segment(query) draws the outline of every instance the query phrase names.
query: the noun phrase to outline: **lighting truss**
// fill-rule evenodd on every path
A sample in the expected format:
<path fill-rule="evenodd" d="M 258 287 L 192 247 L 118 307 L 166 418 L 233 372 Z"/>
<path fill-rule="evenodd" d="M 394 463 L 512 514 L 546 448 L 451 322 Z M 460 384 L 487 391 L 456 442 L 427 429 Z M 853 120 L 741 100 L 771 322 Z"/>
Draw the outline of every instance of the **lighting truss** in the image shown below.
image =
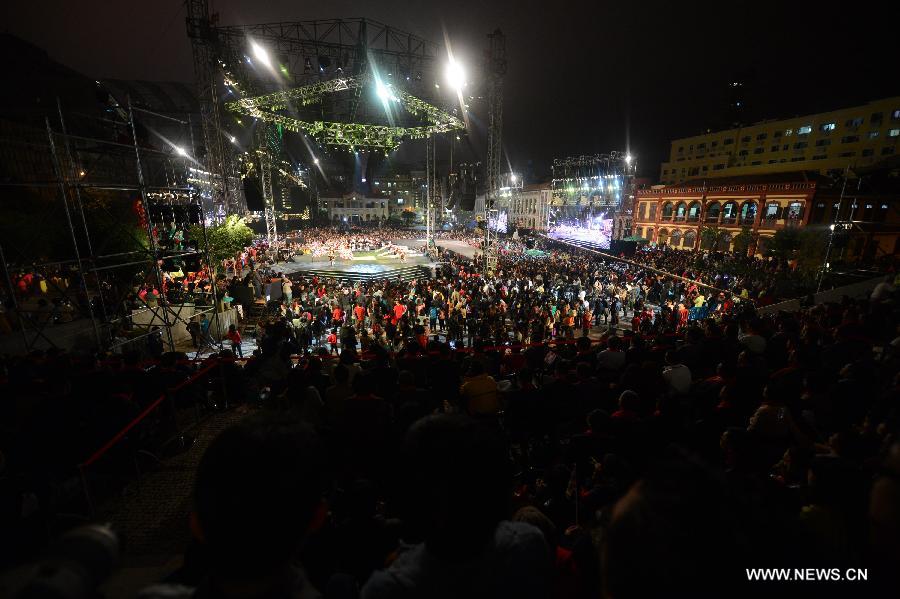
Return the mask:
<path fill-rule="evenodd" d="M 316 139 L 323 145 L 340 146 L 353 149 L 375 149 L 387 152 L 396 149 L 404 139 L 423 139 L 436 134 L 466 129 L 464 122 L 451 114 L 402 90 L 391 87 L 391 97 L 410 114 L 424 121 L 424 125 L 407 127 L 319 120 L 304 120 L 278 113 L 298 105 L 304 106 L 320 102 L 325 95 L 365 87 L 373 79 L 367 74 L 357 77 L 338 78 L 305 86 L 242 99 L 226 104 L 229 111 L 254 117 L 264 122 L 298 133 L 302 131 Z"/>

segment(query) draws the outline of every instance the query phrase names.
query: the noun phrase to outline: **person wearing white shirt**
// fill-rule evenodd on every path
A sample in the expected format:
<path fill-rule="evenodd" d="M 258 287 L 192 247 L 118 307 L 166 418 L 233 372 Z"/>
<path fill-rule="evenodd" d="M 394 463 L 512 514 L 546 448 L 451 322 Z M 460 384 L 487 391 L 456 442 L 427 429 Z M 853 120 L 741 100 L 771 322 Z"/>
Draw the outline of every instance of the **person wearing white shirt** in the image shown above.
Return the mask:
<path fill-rule="evenodd" d="M 669 351 L 665 355 L 666 365 L 662 375 L 670 392 L 676 395 L 682 395 L 687 394 L 690 390 L 692 382 L 692 376 L 689 368 L 681 363 L 675 352 Z"/>

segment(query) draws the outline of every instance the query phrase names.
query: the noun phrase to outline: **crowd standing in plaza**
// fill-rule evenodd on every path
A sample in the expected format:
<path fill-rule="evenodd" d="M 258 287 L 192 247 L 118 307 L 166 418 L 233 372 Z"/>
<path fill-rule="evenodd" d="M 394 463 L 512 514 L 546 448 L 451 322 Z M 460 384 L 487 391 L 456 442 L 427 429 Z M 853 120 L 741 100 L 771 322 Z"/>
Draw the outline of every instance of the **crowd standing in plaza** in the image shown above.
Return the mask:
<path fill-rule="evenodd" d="M 291 274 L 288 292 L 258 326 L 256 351 L 242 367 L 228 349 L 209 359 L 229 362 L 222 376 L 230 401 L 254 412 L 211 443 L 196 473 L 190 542 L 182 569 L 144 593 L 146 597 L 216 596 L 329 597 L 621 597 L 759 595 L 763 589 L 747 581 L 744 567 L 869 567 L 867 594 L 896 587 L 900 561 L 900 307 L 896 287 L 888 279 L 866 300 L 847 299 L 793 311 L 758 312 L 774 293 L 768 283 L 787 263 L 655 249 L 637 253 L 633 264 L 603 259 L 581 250 L 547 247 L 548 257 L 533 258 L 511 245 L 490 277 L 462 256 L 442 251 L 435 279 L 349 283 Z M 3 520 L 19 540 L 49 519 L 69 458 L 90 451 L 146 406 L 155 393 L 191 375 L 172 353 L 147 370 L 132 353 L 107 362 L 48 352 L 4 361 L 1 473 L 9 506 Z M 254 284 L 256 267 L 236 272 L 223 285 Z"/>

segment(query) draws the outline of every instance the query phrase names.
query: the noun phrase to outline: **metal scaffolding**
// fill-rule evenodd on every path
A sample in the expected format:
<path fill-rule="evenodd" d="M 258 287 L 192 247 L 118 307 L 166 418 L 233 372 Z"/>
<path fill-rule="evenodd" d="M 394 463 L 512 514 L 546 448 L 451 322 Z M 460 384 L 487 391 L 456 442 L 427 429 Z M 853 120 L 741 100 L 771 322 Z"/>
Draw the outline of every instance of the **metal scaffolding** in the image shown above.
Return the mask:
<path fill-rule="evenodd" d="M 163 348 L 176 349 L 171 327 L 194 314 L 194 304 L 186 317 L 186 300 L 176 304 L 164 291 L 169 281 L 166 269 L 175 264 L 209 265 L 209 253 L 199 194 L 188 181 L 193 151 L 189 120 L 180 115 L 164 115 L 129 105 L 115 105 L 101 117 L 65 112 L 58 102 L 55 115 L 43 117 L 42 127 L 0 119 L 0 161 L 4 176 L 0 186 L 0 260 L 3 272 L 0 290 L 9 307 L 4 317 L 16 330 L 15 334 L 0 335 L 0 348 L 13 354 L 54 347 L 72 350 L 121 352 L 144 348 L 151 334 L 162 336 Z M 170 239 L 169 230 L 184 236 L 190 221 L 202 232 L 192 246 Z M 214 285 L 207 296 L 208 312 L 215 312 L 216 294 Z M 156 289 L 156 293 L 138 294 L 137 289 Z"/>
<path fill-rule="evenodd" d="M 503 82 L 507 67 L 505 47 L 505 35 L 498 29 L 488 35 L 489 43 L 484 70 L 488 91 L 488 137 L 486 167 L 486 190 L 483 216 L 485 231 L 484 253 L 485 273 L 492 274 L 496 265 L 497 257 L 496 234 L 491 235 L 489 224 L 492 213 L 496 220 L 496 212 L 493 207 L 498 198 L 501 185 L 500 174 L 500 167 L 502 152 L 503 94 Z"/>

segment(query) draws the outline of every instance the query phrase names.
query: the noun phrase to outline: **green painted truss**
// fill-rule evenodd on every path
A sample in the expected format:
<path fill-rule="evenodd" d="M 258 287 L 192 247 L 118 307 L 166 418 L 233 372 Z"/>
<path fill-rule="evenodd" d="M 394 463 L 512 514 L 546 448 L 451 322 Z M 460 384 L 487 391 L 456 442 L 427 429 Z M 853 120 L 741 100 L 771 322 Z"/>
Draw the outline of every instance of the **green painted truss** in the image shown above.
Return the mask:
<path fill-rule="evenodd" d="M 305 132 L 325 145 L 342 146 L 352 149 L 375 149 L 387 152 L 396 149 L 404 139 L 423 139 L 436 134 L 466 129 L 463 121 L 441 109 L 404 91 L 391 86 L 385 86 L 389 96 L 385 101 L 395 101 L 408 112 L 426 123 L 420 126 L 407 127 L 314 120 L 308 121 L 277 113 L 293 106 L 304 106 L 320 102 L 325 95 L 364 87 L 371 82 L 371 77 L 367 74 L 359 77 L 338 78 L 301 87 L 249 98 L 245 98 L 226 104 L 226 108 L 235 113 L 247 115 L 294 132 Z"/>

